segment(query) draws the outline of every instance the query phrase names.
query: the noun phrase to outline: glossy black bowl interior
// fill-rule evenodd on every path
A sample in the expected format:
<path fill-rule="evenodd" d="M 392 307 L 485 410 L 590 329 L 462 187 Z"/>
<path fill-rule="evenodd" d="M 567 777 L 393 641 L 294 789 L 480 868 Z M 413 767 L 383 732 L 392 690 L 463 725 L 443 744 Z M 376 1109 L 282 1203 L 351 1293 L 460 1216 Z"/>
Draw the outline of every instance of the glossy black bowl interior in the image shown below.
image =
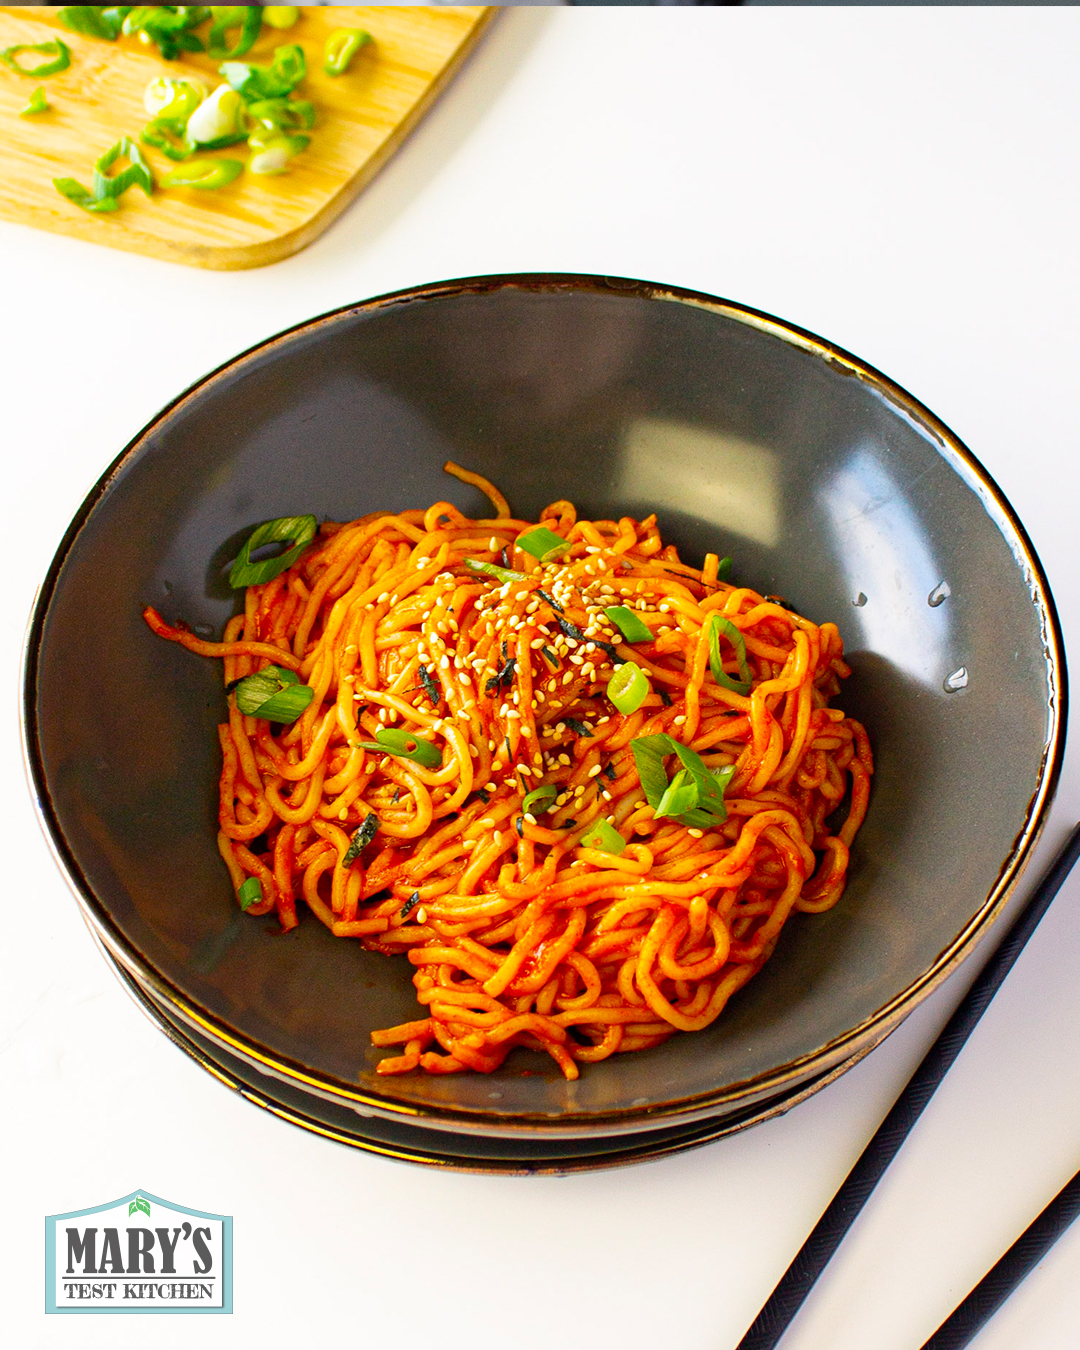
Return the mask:
<path fill-rule="evenodd" d="M 637 283 L 582 277 L 512 277 L 444 284 L 336 312 L 265 343 L 195 386 L 155 419 L 103 478 L 71 527 L 46 582 L 32 629 L 27 670 L 27 744 L 44 819 L 91 922 L 117 958 L 244 1053 L 271 1059 L 316 1092 L 359 1094 L 370 1106 L 442 1128 L 611 1132 L 728 1110 L 815 1076 L 879 1040 L 983 933 L 1016 877 L 1053 786 L 1062 742 L 1064 672 L 1053 609 L 1035 557 L 1000 495 L 965 449 L 916 402 L 857 361 L 792 328 L 727 303 Z M 587 517 L 658 514 L 664 536 L 694 561 L 708 550 L 735 555 L 735 577 L 841 629 L 854 672 L 840 702 L 867 724 L 879 767 L 846 894 L 831 913 L 791 920 L 772 960 L 709 1031 L 589 1067 L 569 1085 L 545 1058 L 517 1051 L 495 1076 L 377 1078 L 370 1030 L 417 1016 L 408 964 L 333 938 L 311 917 L 290 936 L 238 913 L 214 843 L 218 754 L 215 727 L 225 712 L 218 665 L 153 637 L 139 616 L 145 603 L 216 635 L 237 604 L 220 573 L 242 535 L 260 520 L 308 511 L 333 520 L 451 500 L 469 514 L 485 514 L 485 499 L 440 471 L 448 457 L 492 477 L 524 518 L 565 496 Z"/>

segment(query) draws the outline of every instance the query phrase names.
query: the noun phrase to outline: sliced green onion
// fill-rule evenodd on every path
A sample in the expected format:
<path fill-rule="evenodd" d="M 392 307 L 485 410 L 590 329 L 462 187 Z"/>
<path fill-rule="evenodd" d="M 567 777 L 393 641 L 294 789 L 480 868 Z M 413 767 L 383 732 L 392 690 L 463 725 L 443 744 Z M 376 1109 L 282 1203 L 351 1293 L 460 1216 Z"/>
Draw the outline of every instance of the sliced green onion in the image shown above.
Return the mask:
<path fill-rule="evenodd" d="M 262 9 L 258 6 L 241 6 L 237 7 L 210 7 L 212 23 L 208 39 L 208 54 L 217 57 L 224 56 L 230 58 L 244 55 L 252 46 L 260 33 L 263 19 Z M 226 43 L 226 34 L 234 28 L 241 29 L 235 47 L 229 48 Z"/>
<path fill-rule="evenodd" d="M 68 68 L 71 62 L 71 49 L 61 40 L 57 39 L 37 44 L 16 44 L 0 51 L 0 60 L 16 73 L 33 78 L 44 78 L 60 72 Z M 54 58 L 30 67 L 23 66 L 17 59 L 22 52 L 31 52 Z"/>
<path fill-rule="evenodd" d="M 50 107 L 45 92 L 44 86 L 39 86 L 33 90 L 25 107 L 20 113 L 20 117 L 30 117 L 48 111 Z"/>
<path fill-rule="evenodd" d="M 149 165 L 136 144 L 129 137 L 123 137 L 98 159 L 95 166 L 93 193 L 96 198 L 103 199 L 107 197 L 118 199 L 132 186 L 138 186 L 148 197 L 152 194 L 155 184 Z M 128 158 L 129 166 L 113 176 L 107 173 L 117 159 L 123 157 Z"/>
<path fill-rule="evenodd" d="M 715 683 L 745 697 L 749 695 L 752 689 L 752 680 L 746 657 L 745 641 L 739 629 L 728 620 L 714 613 L 710 618 L 708 639 L 709 643 L 709 664 Z M 734 648 L 740 669 L 741 681 L 736 681 L 725 673 L 719 646 L 719 636 L 721 631 Z"/>
<path fill-rule="evenodd" d="M 205 146 L 214 146 L 245 138 L 240 122 L 242 103 L 240 95 L 227 84 L 218 87 L 192 111 L 186 125 L 188 138 L 193 142 Z"/>
<path fill-rule="evenodd" d="M 272 579 L 292 565 L 316 535 L 317 521 L 313 514 L 304 516 L 280 518 L 262 523 L 250 535 L 230 569 L 229 576 L 230 585 L 235 589 L 263 583 Z M 258 562 L 251 562 L 251 552 L 271 543 L 291 541 L 294 546 L 278 556 Z"/>
<path fill-rule="evenodd" d="M 729 576 L 732 570 L 733 560 L 732 556 L 727 556 L 719 560 L 716 577 L 717 580 L 724 580 Z"/>
<path fill-rule="evenodd" d="M 626 847 L 627 842 L 604 817 L 597 819 L 581 837 L 578 842 L 580 846 L 613 855 L 621 854 Z"/>
<path fill-rule="evenodd" d="M 539 527 L 517 536 L 515 545 L 544 563 L 551 562 L 570 549 L 571 545 L 568 541 L 545 527 Z"/>
<path fill-rule="evenodd" d="M 668 781 L 663 762 L 665 756 L 671 753 L 671 738 L 663 734 L 633 739 L 630 745 L 640 781 L 648 803 L 655 810 L 667 789 Z"/>
<path fill-rule="evenodd" d="M 123 20 L 132 7 L 109 8 L 85 6 L 60 7 L 57 16 L 66 27 L 85 36 L 114 41 L 119 36 Z"/>
<path fill-rule="evenodd" d="M 625 640 L 630 643 L 653 641 L 653 633 L 648 627 L 632 610 L 624 606 L 612 606 L 605 608 L 604 612 L 608 619 L 617 626 L 622 633 Z"/>
<path fill-rule="evenodd" d="M 559 793 L 559 787 L 554 784 L 543 784 L 531 790 L 524 798 L 522 806 L 523 812 L 533 812 L 542 811 L 555 800 Z"/>
<path fill-rule="evenodd" d="M 696 752 L 664 733 L 635 739 L 630 744 L 641 783 L 649 805 L 653 807 L 655 816 L 673 816 L 686 826 L 707 828 L 726 819 L 723 791 L 734 774 L 734 765 L 715 770 L 710 769 Z M 663 763 L 664 757 L 673 753 L 677 755 L 684 768 L 669 785 Z M 692 794 L 685 791 L 688 784 L 692 784 Z"/>
<path fill-rule="evenodd" d="M 328 76 L 338 76 L 346 72 L 353 58 L 360 49 L 372 41 L 371 35 L 363 29 L 336 29 L 325 42 L 323 69 Z"/>
<path fill-rule="evenodd" d="M 374 811 L 370 811 L 353 835 L 349 846 L 341 861 L 341 868 L 348 869 L 374 837 L 379 825 L 379 819 Z"/>
<path fill-rule="evenodd" d="M 162 187 L 188 187 L 203 190 L 218 189 L 231 183 L 242 173 L 244 166 L 242 161 L 227 159 L 191 159 L 171 171 L 162 181 Z"/>
<path fill-rule="evenodd" d="M 263 8 L 262 13 L 263 19 L 269 26 L 279 30 L 285 30 L 295 25 L 299 18 L 299 7 L 290 7 L 268 6 Z"/>
<path fill-rule="evenodd" d="M 183 132 L 178 132 L 172 122 L 155 118 L 144 127 L 140 135 L 140 141 L 159 150 L 169 159 L 178 162 L 188 159 L 194 152 L 196 147 Z"/>
<path fill-rule="evenodd" d="M 252 130 L 267 132 L 309 129 L 315 124 L 315 107 L 309 100 L 280 97 L 259 100 L 248 105 L 246 111 Z"/>
<path fill-rule="evenodd" d="M 236 705 L 240 712 L 266 720 L 283 723 L 292 723 L 305 711 L 314 696 L 314 690 L 309 686 L 300 683 L 295 673 L 283 667 L 270 666 L 238 681 L 235 685 Z"/>
<path fill-rule="evenodd" d="M 199 81 L 186 79 L 180 80 L 164 77 L 158 77 L 148 82 L 144 91 L 143 100 L 145 109 L 151 117 L 177 124 L 179 129 L 185 126 L 192 113 L 207 97 L 207 90 Z"/>
<path fill-rule="evenodd" d="M 114 197 L 97 198 L 89 190 L 72 178 L 54 178 L 52 182 L 57 191 L 74 204 L 89 212 L 98 213 L 114 212 L 120 205 Z"/>
<path fill-rule="evenodd" d="M 470 559 L 464 559 L 464 565 L 474 572 L 492 576 L 504 582 L 527 581 L 525 574 L 509 570 L 488 562 Z"/>
<path fill-rule="evenodd" d="M 288 135 L 280 133 L 267 136 L 257 132 L 249 137 L 248 143 L 253 152 L 248 161 L 247 167 L 252 173 L 260 175 L 276 175 L 285 172 L 289 160 L 308 146 L 310 138 L 305 135 Z"/>
<path fill-rule="evenodd" d="M 262 901 L 263 895 L 261 881 L 256 877 L 248 877 L 241 885 L 238 892 L 238 899 L 242 910 L 246 910 L 253 905 Z"/>
<path fill-rule="evenodd" d="M 287 44 L 276 48 L 270 67 L 249 63 L 230 61 L 223 63 L 219 68 L 220 73 L 247 102 L 287 96 L 306 76 L 306 64 L 303 50 L 298 44 Z"/>
<path fill-rule="evenodd" d="M 678 772 L 669 784 L 655 810 L 655 816 L 677 817 L 697 807 L 699 799 L 698 788 L 689 772 L 684 769 Z"/>
<path fill-rule="evenodd" d="M 632 714 L 639 709 L 651 691 L 651 686 L 645 674 L 635 662 L 625 662 L 616 671 L 607 684 L 607 696 L 619 711 L 624 714 Z"/>
<path fill-rule="evenodd" d="M 441 766 L 442 760 L 441 752 L 437 746 L 415 734 L 399 728 L 380 728 L 376 733 L 376 743 L 366 742 L 358 742 L 359 747 L 372 752 L 388 754 L 415 762 L 428 769 L 435 769 Z"/>
<path fill-rule="evenodd" d="M 207 7 L 187 6 L 168 7 L 160 6 L 132 7 L 124 17 L 121 31 L 126 35 L 137 35 L 145 45 L 157 44 L 163 59 L 175 60 L 181 51 L 202 52 L 205 44 L 189 30 L 209 17 Z"/>

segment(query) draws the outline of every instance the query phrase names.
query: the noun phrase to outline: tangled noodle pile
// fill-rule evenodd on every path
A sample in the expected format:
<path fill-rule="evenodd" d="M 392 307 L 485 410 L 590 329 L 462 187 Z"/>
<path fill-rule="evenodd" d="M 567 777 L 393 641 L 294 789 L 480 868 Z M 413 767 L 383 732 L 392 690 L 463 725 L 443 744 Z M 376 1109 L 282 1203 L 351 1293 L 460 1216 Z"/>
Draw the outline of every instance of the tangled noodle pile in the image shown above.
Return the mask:
<path fill-rule="evenodd" d="M 835 905 L 844 887 L 851 843 L 865 813 L 873 760 L 863 726 L 828 704 L 849 672 L 835 624 L 816 625 L 772 599 L 726 581 L 716 554 L 694 569 L 660 540 L 655 518 L 585 521 L 566 500 L 548 506 L 538 523 L 566 542 L 548 562 L 515 545 L 538 524 L 512 518 L 502 494 L 478 476 L 446 466 L 492 498 L 495 518 L 468 520 L 451 503 L 321 526 L 314 541 L 283 573 L 247 589 L 244 611 L 228 623 L 221 643 L 206 642 L 146 611 L 152 629 L 202 655 L 222 657 L 227 686 L 270 666 L 314 690 L 302 715 L 287 725 L 240 712 L 234 691 L 221 727 L 220 852 L 248 914 L 276 913 L 284 929 L 296 926 L 299 899 L 335 934 L 411 961 L 422 1019 L 373 1034 L 374 1044 L 402 1048 L 378 1064 L 380 1073 L 493 1071 L 516 1044 L 545 1050 L 571 1079 L 579 1066 L 706 1027 L 768 958 L 791 911 L 819 912 Z M 639 767 L 642 740 L 663 735 L 689 750 L 698 775 L 678 774 L 684 761 L 653 739 L 651 762 L 695 788 L 702 765 L 724 793 L 719 808 L 665 815 L 648 802 Z M 636 711 L 621 713 L 608 696 L 609 681 L 630 661 L 644 674 L 646 693 Z M 621 605 L 646 626 L 648 638 L 631 643 L 605 610 Z M 424 752 L 425 762 L 383 749 L 376 737 L 396 728 Z M 851 801 L 841 824 L 831 818 L 846 796 Z"/>

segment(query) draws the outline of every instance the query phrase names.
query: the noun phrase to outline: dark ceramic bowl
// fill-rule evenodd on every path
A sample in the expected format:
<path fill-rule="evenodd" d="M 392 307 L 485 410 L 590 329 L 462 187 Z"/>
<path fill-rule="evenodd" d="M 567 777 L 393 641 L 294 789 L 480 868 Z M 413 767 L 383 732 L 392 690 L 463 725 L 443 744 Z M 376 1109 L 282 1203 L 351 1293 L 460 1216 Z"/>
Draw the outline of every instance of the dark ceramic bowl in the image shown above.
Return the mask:
<path fill-rule="evenodd" d="M 654 1130 L 746 1114 L 819 1080 L 879 1042 L 986 935 L 1028 857 L 1056 781 L 1064 735 L 1064 654 L 1051 599 L 1032 547 L 1000 492 L 956 437 L 906 393 L 849 355 L 777 320 L 714 298 L 633 281 L 576 276 L 507 276 L 438 284 L 339 310 L 255 347 L 184 393 L 132 442 L 88 497 L 62 543 L 41 592 L 30 633 L 25 682 L 25 737 L 34 789 L 49 836 L 94 931 L 116 961 L 212 1046 L 312 1097 L 425 1130 L 555 1140 Z M 439 470 L 448 456 L 492 477 L 525 518 L 566 496 L 588 517 L 658 512 L 663 535 L 689 557 L 733 553 L 738 578 L 840 628 L 854 671 L 840 702 L 867 725 L 879 767 L 845 897 L 830 913 L 792 919 L 771 961 L 710 1030 L 586 1068 L 579 1082 L 566 1083 L 546 1058 L 518 1050 L 495 1075 L 376 1077 L 370 1030 L 416 1016 L 409 966 L 334 938 L 314 919 L 287 937 L 238 912 L 214 843 L 218 754 L 214 727 L 224 711 L 218 666 L 153 637 L 139 616 L 145 603 L 218 633 L 237 601 L 221 584 L 221 566 L 256 521 L 305 511 L 336 519 L 453 500 L 468 514 L 483 514 L 484 499 Z"/>

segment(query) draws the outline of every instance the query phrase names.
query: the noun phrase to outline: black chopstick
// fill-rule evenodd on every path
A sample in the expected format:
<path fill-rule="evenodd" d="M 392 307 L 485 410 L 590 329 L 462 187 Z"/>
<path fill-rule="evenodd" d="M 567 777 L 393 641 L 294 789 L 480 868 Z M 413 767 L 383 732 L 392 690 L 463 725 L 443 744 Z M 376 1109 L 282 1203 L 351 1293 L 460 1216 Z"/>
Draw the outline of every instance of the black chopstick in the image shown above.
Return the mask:
<path fill-rule="evenodd" d="M 1026 905 L 922 1061 L 742 1340 L 736 1350 L 773 1350 L 835 1252 L 1012 967 L 1080 855 L 1080 823 L 1074 827 L 1059 853 L 1034 889 Z"/>
<path fill-rule="evenodd" d="M 923 1346 L 921 1350 L 962 1350 L 1080 1214 L 1080 1172 L 1066 1185 Z"/>

